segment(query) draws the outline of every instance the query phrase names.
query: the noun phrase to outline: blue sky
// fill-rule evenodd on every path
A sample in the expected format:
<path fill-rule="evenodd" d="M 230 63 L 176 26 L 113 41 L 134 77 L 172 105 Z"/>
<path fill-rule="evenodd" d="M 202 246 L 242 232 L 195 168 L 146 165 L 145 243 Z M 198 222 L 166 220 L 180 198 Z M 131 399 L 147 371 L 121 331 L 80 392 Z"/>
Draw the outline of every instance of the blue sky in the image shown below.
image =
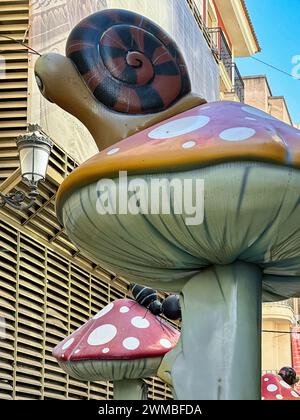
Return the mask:
<path fill-rule="evenodd" d="M 291 58 L 298 55 L 298 63 L 300 63 L 300 0 L 245 0 L 256 31 L 262 50 L 262 52 L 254 56 L 281 69 L 291 74 L 295 66 Z M 267 75 L 272 92 L 274 96 L 285 96 L 293 121 L 300 123 L 300 81 L 280 73 L 262 64 L 255 61 L 251 58 L 237 59 L 238 66 L 242 75 L 256 75 L 263 74 Z M 295 70 L 300 77 L 300 66 Z"/>

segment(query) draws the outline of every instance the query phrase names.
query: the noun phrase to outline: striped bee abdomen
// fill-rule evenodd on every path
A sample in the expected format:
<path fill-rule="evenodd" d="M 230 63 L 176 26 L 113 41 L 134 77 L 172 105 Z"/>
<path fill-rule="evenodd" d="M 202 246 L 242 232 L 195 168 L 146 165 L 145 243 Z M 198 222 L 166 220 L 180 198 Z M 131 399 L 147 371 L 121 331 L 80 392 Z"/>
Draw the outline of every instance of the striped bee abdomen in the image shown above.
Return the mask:
<path fill-rule="evenodd" d="M 166 109 L 191 91 L 191 86 L 185 62 L 176 44 L 161 28 L 145 17 L 129 11 L 112 9 L 99 12 L 86 18 L 75 27 L 68 38 L 66 49 L 66 54 L 73 62 L 97 100 L 114 111 L 131 114 L 143 114 L 160 112 Z"/>

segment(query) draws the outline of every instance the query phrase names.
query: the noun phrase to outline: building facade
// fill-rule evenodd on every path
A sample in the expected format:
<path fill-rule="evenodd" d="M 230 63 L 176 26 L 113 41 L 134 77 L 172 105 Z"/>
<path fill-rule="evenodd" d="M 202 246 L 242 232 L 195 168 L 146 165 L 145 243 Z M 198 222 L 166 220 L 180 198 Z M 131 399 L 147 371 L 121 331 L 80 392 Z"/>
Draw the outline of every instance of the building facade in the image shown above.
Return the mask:
<path fill-rule="evenodd" d="M 238 0 L 225 1 L 219 0 L 199 0 L 190 2 L 191 8 L 199 25 L 204 33 L 210 48 L 217 60 L 219 68 L 220 90 L 220 99 L 244 102 L 244 83 L 238 68 L 235 62 L 236 58 L 250 56 L 260 51 L 260 46 L 253 27 L 245 2 Z"/>

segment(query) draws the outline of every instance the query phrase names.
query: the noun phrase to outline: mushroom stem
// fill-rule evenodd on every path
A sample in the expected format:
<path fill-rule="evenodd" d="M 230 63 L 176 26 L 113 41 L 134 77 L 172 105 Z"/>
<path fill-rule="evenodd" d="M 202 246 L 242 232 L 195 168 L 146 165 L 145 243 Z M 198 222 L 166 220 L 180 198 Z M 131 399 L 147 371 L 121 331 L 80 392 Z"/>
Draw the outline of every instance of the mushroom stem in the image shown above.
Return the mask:
<path fill-rule="evenodd" d="M 173 351 L 177 356 L 173 363 L 171 373 L 175 396 L 179 400 L 193 399 L 224 400 L 256 400 L 261 398 L 260 386 L 261 368 L 261 308 L 262 304 L 261 279 L 261 274 L 258 268 L 250 264 L 238 262 L 224 266 L 214 266 L 203 271 L 190 279 L 181 292 L 181 301 L 183 321 L 182 335 L 179 343 Z"/>
<path fill-rule="evenodd" d="M 118 381 L 114 381 L 114 400 L 147 400 L 147 386 L 145 382 L 140 379 L 126 379 Z"/>

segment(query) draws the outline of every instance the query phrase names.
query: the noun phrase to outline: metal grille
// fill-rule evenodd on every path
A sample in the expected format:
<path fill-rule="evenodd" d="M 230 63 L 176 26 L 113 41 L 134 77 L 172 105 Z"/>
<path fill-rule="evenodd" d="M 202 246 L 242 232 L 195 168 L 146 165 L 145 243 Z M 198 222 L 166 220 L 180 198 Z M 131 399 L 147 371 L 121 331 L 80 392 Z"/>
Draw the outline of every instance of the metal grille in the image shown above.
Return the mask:
<path fill-rule="evenodd" d="M 218 60 L 222 61 L 224 65 L 230 79 L 231 81 L 232 79 L 232 74 L 233 68 L 232 70 L 233 61 L 232 52 L 229 46 L 223 31 L 220 27 L 216 27 L 218 28 L 209 28 L 208 31 L 214 39 L 215 40 L 214 47 L 218 57 Z"/>
<path fill-rule="evenodd" d="M 0 225 L 1 234 L 0 269 L 0 319 L 2 319 L 2 331 L 0 341 L 0 399 L 110 399 L 113 395 L 113 384 L 103 382 L 95 383 L 84 383 L 68 377 L 59 367 L 51 353 L 54 346 L 98 311 L 111 300 L 126 296 L 126 283 L 119 280 L 116 284 L 103 281 L 91 271 L 84 270 L 69 260 L 60 256 L 28 235 L 2 221 Z M 170 390 L 162 382 L 155 378 L 147 381 L 150 386 L 149 399 L 162 399 L 171 398 Z"/>

